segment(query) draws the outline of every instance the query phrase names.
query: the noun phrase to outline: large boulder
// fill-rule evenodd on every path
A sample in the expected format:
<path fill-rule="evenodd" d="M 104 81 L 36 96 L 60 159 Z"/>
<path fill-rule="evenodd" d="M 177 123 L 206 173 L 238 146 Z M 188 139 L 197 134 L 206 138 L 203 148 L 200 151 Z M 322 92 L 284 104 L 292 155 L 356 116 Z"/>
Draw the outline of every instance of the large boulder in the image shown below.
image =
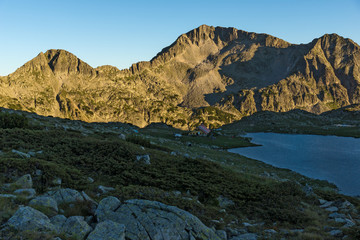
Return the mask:
<path fill-rule="evenodd" d="M 52 215 L 50 216 L 56 215 L 56 214 L 58 211 L 58 205 L 54 198 L 53 198 L 49 196 L 39 196 L 33 199 L 29 202 L 29 206 L 31 206 L 39 209 L 48 215 Z"/>
<path fill-rule="evenodd" d="M 115 197 L 111 196 L 105 198 L 100 201 L 98 206 L 95 212 L 98 222 L 99 222 L 103 221 L 107 219 L 109 215 L 114 214 L 115 211 L 121 204 L 120 200 Z"/>
<path fill-rule="evenodd" d="M 125 231 L 127 239 L 141 240 L 144 239 L 152 240 L 173 239 L 220 239 L 213 230 L 207 227 L 196 217 L 190 213 L 173 206 L 169 206 L 156 201 L 140 200 L 135 199 L 125 201 L 125 203 L 120 205 L 119 202 L 114 199 L 104 198 L 99 204 L 97 212 L 97 218 L 101 221 L 110 220 L 125 225 L 126 231 Z M 106 207 L 104 202 L 109 202 L 113 203 L 111 207 Z"/>
<path fill-rule="evenodd" d="M 47 232 L 54 231 L 55 229 L 49 218 L 46 215 L 39 211 L 27 206 L 23 207 L 20 207 L 12 217 L 7 221 L 6 225 L 19 231 L 36 231 Z"/>
<path fill-rule="evenodd" d="M 23 189 L 28 188 L 32 188 L 33 186 L 33 182 L 30 174 L 27 174 L 23 176 L 18 179 L 15 183 L 16 187 L 17 185 L 18 187 Z"/>
<path fill-rule="evenodd" d="M 62 226 L 62 231 L 68 238 L 77 239 L 84 239 L 92 230 L 92 229 L 87 223 L 82 216 L 70 216 Z"/>
<path fill-rule="evenodd" d="M 125 225 L 121 224 L 108 220 L 105 221 L 98 224 L 97 225 L 94 231 L 90 233 L 87 239 L 88 240 L 125 240 Z"/>
<path fill-rule="evenodd" d="M 73 189 L 67 188 L 63 189 L 60 189 L 52 191 L 47 192 L 45 195 L 48 196 L 50 196 L 58 203 L 56 204 L 69 203 L 81 202 L 85 200 L 83 196 L 77 191 Z"/>
<path fill-rule="evenodd" d="M 55 232 L 60 233 L 62 232 L 62 228 L 65 223 L 67 219 L 64 215 L 57 215 L 50 218 L 51 223 L 53 224 L 55 228 Z"/>
<path fill-rule="evenodd" d="M 20 196 L 26 199 L 30 199 L 34 198 L 36 194 L 36 190 L 32 188 L 27 188 L 25 189 L 18 189 L 14 191 L 14 195 L 15 194 L 18 196 Z"/>

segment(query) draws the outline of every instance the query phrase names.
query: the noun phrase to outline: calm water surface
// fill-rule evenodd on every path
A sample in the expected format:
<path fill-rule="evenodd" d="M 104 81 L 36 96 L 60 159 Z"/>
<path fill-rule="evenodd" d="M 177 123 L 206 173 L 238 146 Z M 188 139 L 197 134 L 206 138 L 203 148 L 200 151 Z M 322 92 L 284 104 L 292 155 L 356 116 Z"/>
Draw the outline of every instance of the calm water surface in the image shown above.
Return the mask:
<path fill-rule="evenodd" d="M 238 153 L 247 157 L 259 160 L 277 167 L 287 168 L 309 177 L 328 181 L 336 184 L 342 193 L 349 195 L 360 195 L 360 138 L 341 137 L 333 136 L 304 135 L 290 134 L 264 133 L 249 133 L 245 137 L 252 137 L 252 142 L 263 145 L 259 147 L 238 148 L 229 150 L 231 152 Z"/>

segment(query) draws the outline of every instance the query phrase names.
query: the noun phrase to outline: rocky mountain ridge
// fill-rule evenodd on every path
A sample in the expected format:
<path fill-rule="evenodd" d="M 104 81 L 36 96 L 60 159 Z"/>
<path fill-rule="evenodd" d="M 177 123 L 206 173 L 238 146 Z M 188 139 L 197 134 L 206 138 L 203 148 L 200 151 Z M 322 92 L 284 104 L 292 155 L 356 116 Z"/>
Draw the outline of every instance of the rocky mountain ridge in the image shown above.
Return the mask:
<path fill-rule="evenodd" d="M 129 69 L 121 70 L 111 66 L 104 66 L 93 68 L 72 54 L 64 50 L 50 50 L 40 54 L 6 77 L 0 77 L 0 106 L 34 112 L 39 114 L 95 122 L 126 122 L 142 127 L 154 122 L 163 122 L 184 129 L 192 128 L 202 122 L 214 128 L 260 111 L 286 112 L 296 108 L 315 113 L 320 113 L 354 104 L 360 104 L 360 47 L 353 41 L 334 34 L 327 34 L 307 44 L 296 45 L 266 34 L 251 33 L 232 28 L 212 27 L 203 25 L 198 28 L 180 36 L 173 44 L 165 48 L 150 61 L 133 64 Z"/>

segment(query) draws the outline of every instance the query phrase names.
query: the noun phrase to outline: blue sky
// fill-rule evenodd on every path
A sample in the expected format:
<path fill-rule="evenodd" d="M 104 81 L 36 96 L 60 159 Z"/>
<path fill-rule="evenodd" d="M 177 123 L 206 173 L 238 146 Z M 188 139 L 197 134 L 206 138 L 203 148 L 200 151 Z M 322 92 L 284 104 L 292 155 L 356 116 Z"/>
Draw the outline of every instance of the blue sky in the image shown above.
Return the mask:
<path fill-rule="evenodd" d="M 132 63 L 149 60 L 165 47 L 175 41 L 178 36 L 204 24 L 215 26 L 233 27 L 247 31 L 271 34 L 292 43 L 306 43 L 326 33 L 336 33 L 360 43 L 360 0 L 259 0 L 187 1 L 156 1 L 86 0 L 62 0 L 56 1 L 44 0 L 0 0 L 0 76 L 9 74 L 41 52 L 50 49 L 64 49 L 70 51 L 93 67 L 104 65 L 112 65 L 121 69 L 130 67 Z"/>

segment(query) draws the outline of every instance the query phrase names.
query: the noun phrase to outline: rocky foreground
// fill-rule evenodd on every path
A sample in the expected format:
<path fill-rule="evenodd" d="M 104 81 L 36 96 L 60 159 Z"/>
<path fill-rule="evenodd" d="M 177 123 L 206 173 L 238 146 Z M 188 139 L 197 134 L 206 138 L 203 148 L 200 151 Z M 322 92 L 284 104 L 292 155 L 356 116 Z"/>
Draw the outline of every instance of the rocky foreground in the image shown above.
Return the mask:
<path fill-rule="evenodd" d="M 5 200 L 18 210 L 0 227 L 0 239 L 51 239 L 55 240 L 66 239 L 93 240 L 100 239 L 104 240 L 111 239 L 134 239 L 138 240 L 147 239 L 152 240 L 163 239 L 228 239 L 232 240 L 247 239 L 281 239 L 285 239 L 305 231 L 302 229 L 283 229 L 274 230 L 274 228 L 263 229 L 262 233 L 250 231 L 253 226 L 265 224 L 244 222 L 240 223 L 241 228 L 235 228 L 227 227 L 222 230 L 207 227 L 195 216 L 184 210 L 155 201 L 133 199 L 122 201 L 111 195 L 114 188 L 101 185 L 97 187 L 97 198 L 102 200 L 96 203 L 86 192 L 68 188 L 61 188 L 62 179 L 58 178 L 53 178 L 53 184 L 59 186 L 50 188 L 42 194 L 38 195 L 33 187 L 32 175 L 28 174 L 21 177 L 12 183 L 5 183 L 0 188 L 0 201 Z M 317 203 L 320 208 L 324 209 L 328 216 L 328 221 L 339 226 L 323 228 L 332 238 L 353 239 L 342 232 L 360 224 L 360 214 L 354 205 L 348 201 L 328 201 L 321 199 L 317 199 Z M 234 205 L 234 202 L 221 195 L 218 199 L 220 207 L 225 208 Z M 316 196 L 310 187 L 308 186 L 302 190 L 308 195 Z M 34 173 L 38 179 L 43 174 L 41 170 L 38 170 Z M 175 195 L 181 195 L 181 192 L 174 192 Z M 91 184 L 94 180 L 87 178 Z M 18 152 L 15 154 L 27 154 Z M 220 220 L 212 220 L 216 222 Z"/>
<path fill-rule="evenodd" d="M 0 198 L 7 198 L 11 199 L 22 198 L 29 200 L 27 205 L 19 205 L 18 209 L 15 213 L 1 228 L 1 239 L 10 239 L 31 234 L 48 237 L 53 236 L 57 239 L 62 239 L 58 236 L 64 236 L 65 238 L 94 240 L 103 239 L 195 239 L 223 239 L 226 234 L 222 231 L 218 233 L 204 225 L 198 218 L 187 212 L 176 207 L 166 205 L 156 201 L 140 200 L 135 199 L 122 202 L 115 197 L 109 196 L 104 198 L 98 203 L 91 199 L 84 191 L 80 192 L 73 189 L 65 188 L 59 188 L 46 192 L 41 195 L 36 195 L 36 191 L 32 187 L 32 179 L 30 175 L 25 175 L 12 184 L 4 184 L 1 189 L 18 188 L 11 194 L 0 194 Z M 64 216 L 64 208 L 75 209 L 78 204 L 88 206 L 88 216 Z M 102 187 L 103 191 L 111 190 L 111 188 Z"/>
<path fill-rule="evenodd" d="M 224 151 L 224 147 L 250 143 L 243 138 L 223 135 L 212 138 L 186 136 L 184 132 L 167 126 L 157 125 L 143 129 L 121 123 L 93 124 L 21 113 L 0 111 L 0 239 L 60 239 L 64 240 L 83 239 L 288 239 L 358 239 L 360 231 L 360 199 L 337 193 L 336 186 L 328 182 L 308 178 L 285 169 L 279 169 L 266 164 Z M 175 137 L 175 132 L 183 137 Z"/>
<path fill-rule="evenodd" d="M 133 199 L 122 202 L 117 198 L 109 195 L 113 188 L 98 186 L 104 196 L 100 202 L 96 202 L 83 191 L 80 192 L 74 189 L 57 187 L 38 196 L 33 186 L 31 175 L 26 174 L 13 183 L 8 183 L 1 186 L 1 192 L 13 192 L 0 194 L 0 199 L 22 199 L 26 204 L 17 206 L 17 210 L 14 215 L 9 218 L 7 222 L 0 227 L 0 239 L 49 239 L 58 240 L 62 239 L 97 240 L 125 239 L 140 240 L 146 239 L 153 240 L 184 239 L 221 239 L 225 240 L 258 239 L 258 233 L 247 233 L 247 228 L 254 224 L 244 222 L 242 229 L 233 229 L 217 230 L 207 227 L 195 216 L 184 210 L 155 201 Z M 328 214 L 329 221 L 338 223 L 338 228 L 330 227 L 324 230 L 328 232 L 330 236 L 351 239 L 345 235 L 342 230 L 350 228 L 360 223 L 360 217 L 353 204 L 347 201 L 340 201 L 334 202 L 318 199 L 320 208 L 324 208 Z M 86 206 L 87 210 L 87 215 L 64 215 L 65 209 L 75 212 L 79 205 Z M 268 238 L 277 238 L 278 232 L 273 229 L 265 229 L 262 236 Z M 303 229 L 296 229 L 290 230 L 280 229 L 281 236 L 304 231 Z M 224 205 L 233 204 L 226 198 L 219 202 Z M 355 213 L 359 218 L 353 218 Z M 60 183 L 61 179 L 55 179 Z"/>

